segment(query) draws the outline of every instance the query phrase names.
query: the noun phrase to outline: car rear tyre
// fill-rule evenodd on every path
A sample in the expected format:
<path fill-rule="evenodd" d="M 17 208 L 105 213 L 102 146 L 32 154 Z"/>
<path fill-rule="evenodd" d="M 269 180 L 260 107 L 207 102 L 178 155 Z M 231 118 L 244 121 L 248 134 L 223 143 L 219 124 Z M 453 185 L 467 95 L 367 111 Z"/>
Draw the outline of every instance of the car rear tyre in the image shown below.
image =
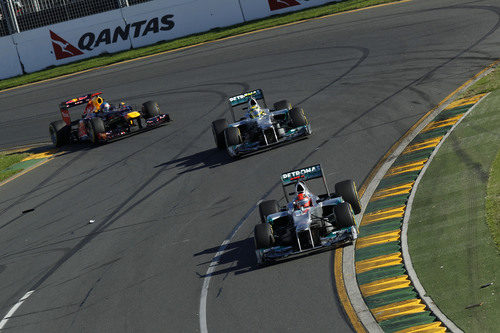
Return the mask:
<path fill-rule="evenodd" d="M 292 104 L 287 100 L 281 100 L 273 104 L 274 107 L 274 110 L 281 110 L 286 109 L 290 110 L 292 108 Z"/>
<path fill-rule="evenodd" d="M 214 137 L 214 138 L 217 148 L 221 149 L 225 149 L 226 147 L 225 139 L 224 134 L 225 129 L 228 127 L 228 123 L 227 123 L 226 119 L 219 119 L 212 122 L 212 129 Z"/>
<path fill-rule="evenodd" d="M 293 127 L 298 127 L 307 125 L 308 123 L 303 110 L 302 108 L 292 108 L 289 112 L 289 116 L 290 116 Z"/>
<path fill-rule="evenodd" d="M 155 117 L 159 115 L 161 115 L 160 108 L 157 102 L 153 101 L 148 101 L 142 104 L 142 111 L 144 115 L 145 118 L 147 119 Z"/>
<path fill-rule="evenodd" d="M 266 200 L 268 201 L 264 201 L 259 204 L 259 210 L 260 218 L 262 223 L 266 223 L 266 217 L 271 214 L 273 214 L 279 212 L 279 206 L 277 201 L 275 200 Z"/>
<path fill-rule="evenodd" d="M 339 195 L 341 195 L 343 199 L 351 205 L 353 210 L 354 214 L 359 214 L 361 211 L 361 206 L 359 200 L 358 194 L 356 188 L 354 180 L 346 180 L 335 184 L 335 192 Z"/>
<path fill-rule="evenodd" d="M 346 202 L 344 202 L 334 206 L 334 211 L 336 219 L 336 226 L 339 228 L 345 228 L 350 227 L 355 225 L 354 215 L 350 204 Z"/>
<path fill-rule="evenodd" d="M 270 224 L 266 223 L 267 224 L 259 224 L 255 226 L 254 231 L 255 243 L 256 249 L 264 249 L 269 248 L 273 246 L 275 242 L 274 237 L 272 232 L 272 228 Z"/>
<path fill-rule="evenodd" d="M 226 148 L 227 147 L 234 146 L 240 144 L 242 141 L 240 130 L 236 127 L 229 127 L 224 131 L 225 137 Z"/>
<path fill-rule="evenodd" d="M 69 143 L 70 139 L 70 130 L 71 132 L 70 126 L 69 126 L 62 120 L 61 120 L 50 123 L 49 127 L 49 131 L 51 139 L 51 140 L 56 147 L 60 147 L 64 145 Z"/>
<path fill-rule="evenodd" d="M 100 142 L 99 137 L 100 139 L 101 134 L 107 133 L 106 132 L 104 122 L 101 118 L 97 117 L 95 117 L 90 119 L 89 126 L 89 137 L 90 141 L 94 144 L 99 144 Z"/>

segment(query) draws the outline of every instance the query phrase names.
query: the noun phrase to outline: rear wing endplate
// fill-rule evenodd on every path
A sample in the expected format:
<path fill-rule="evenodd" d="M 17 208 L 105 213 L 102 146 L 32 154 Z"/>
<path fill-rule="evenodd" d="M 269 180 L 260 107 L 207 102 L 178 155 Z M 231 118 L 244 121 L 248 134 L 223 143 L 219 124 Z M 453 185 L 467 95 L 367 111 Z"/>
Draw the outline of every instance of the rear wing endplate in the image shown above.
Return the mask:
<path fill-rule="evenodd" d="M 306 181 L 318 178 L 322 178 L 325 187 L 328 195 L 330 195 L 330 193 L 326 182 L 326 178 L 323 172 L 320 164 L 302 168 L 282 173 L 281 178 L 282 186 L 288 202 L 288 195 L 286 191 L 285 187 L 295 184 L 300 181 Z"/>

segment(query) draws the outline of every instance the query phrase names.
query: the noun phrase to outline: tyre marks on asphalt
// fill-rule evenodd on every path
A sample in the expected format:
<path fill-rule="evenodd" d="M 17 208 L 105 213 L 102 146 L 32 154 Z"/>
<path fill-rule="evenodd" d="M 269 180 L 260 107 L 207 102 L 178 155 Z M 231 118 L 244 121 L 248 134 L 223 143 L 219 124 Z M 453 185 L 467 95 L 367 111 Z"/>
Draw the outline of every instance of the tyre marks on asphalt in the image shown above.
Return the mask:
<path fill-rule="evenodd" d="M 462 99 L 452 103 L 434 118 L 415 138 L 395 161 L 379 184 L 368 205 L 360 225 L 360 234 L 356 243 L 355 258 L 356 278 L 365 302 L 376 320 L 385 332 L 413 332 L 417 331 L 434 332 L 445 332 L 446 328 L 429 309 L 419 296 L 416 290 L 412 285 L 404 265 L 401 244 L 401 229 L 407 202 L 416 179 L 435 148 L 447 133 L 473 105 L 477 103 L 484 95 L 480 95 L 466 99 Z"/>

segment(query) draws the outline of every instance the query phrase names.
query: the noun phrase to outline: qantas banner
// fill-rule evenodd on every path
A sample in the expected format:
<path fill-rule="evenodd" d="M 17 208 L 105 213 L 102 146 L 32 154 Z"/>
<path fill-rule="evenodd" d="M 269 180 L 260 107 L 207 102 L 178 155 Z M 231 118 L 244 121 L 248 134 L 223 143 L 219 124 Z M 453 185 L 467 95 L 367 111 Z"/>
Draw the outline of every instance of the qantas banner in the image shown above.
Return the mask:
<path fill-rule="evenodd" d="M 332 2 L 337 2 L 341 0 L 240 0 L 242 8 L 246 21 L 262 18 L 269 16 L 288 12 L 301 10 L 307 8 L 321 5 Z"/>
<path fill-rule="evenodd" d="M 77 19 L 12 35 L 17 46 L 21 62 L 28 73 L 44 69 L 49 66 L 60 65 L 99 55 L 103 53 L 112 53 L 131 48 L 131 42 L 129 37 L 111 28 L 125 26 L 120 9 L 107 12 Z"/>
<path fill-rule="evenodd" d="M 0 37 L 0 79 L 3 79 L 23 74 L 16 49 L 11 36 Z"/>
<path fill-rule="evenodd" d="M 200 32 L 207 31 L 214 28 L 227 26 L 243 22 L 243 16 L 237 0 L 171 0 L 167 2 L 158 0 L 124 8 L 32 30 L 13 35 L 14 40 L 17 45 L 20 59 L 27 73 L 44 69 L 48 67 L 64 64 L 107 53 L 113 53 L 124 50 L 153 44 L 160 41 L 169 40 Z"/>

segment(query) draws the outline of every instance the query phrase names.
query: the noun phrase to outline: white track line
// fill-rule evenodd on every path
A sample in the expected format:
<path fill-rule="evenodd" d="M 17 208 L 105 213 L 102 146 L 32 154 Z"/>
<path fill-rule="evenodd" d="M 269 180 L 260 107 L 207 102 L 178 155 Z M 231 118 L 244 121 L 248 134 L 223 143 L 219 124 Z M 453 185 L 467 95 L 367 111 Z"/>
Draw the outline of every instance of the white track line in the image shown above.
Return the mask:
<path fill-rule="evenodd" d="M 28 298 L 34 293 L 34 290 L 31 290 L 24 295 L 8 312 L 5 316 L 0 323 L 0 329 L 1 331 L 8 321 L 22 304 Z"/>
<path fill-rule="evenodd" d="M 200 330 L 201 333 L 208 333 L 207 322 L 206 308 L 208 292 L 211 278 L 213 272 L 218 264 L 221 257 L 227 246 L 242 225 L 255 209 L 263 200 L 259 200 L 243 217 L 233 229 L 231 233 L 226 240 L 222 243 L 217 252 L 211 261 L 204 278 L 203 284 L 200 297 L 200 306 L 199 310 Z"/>

